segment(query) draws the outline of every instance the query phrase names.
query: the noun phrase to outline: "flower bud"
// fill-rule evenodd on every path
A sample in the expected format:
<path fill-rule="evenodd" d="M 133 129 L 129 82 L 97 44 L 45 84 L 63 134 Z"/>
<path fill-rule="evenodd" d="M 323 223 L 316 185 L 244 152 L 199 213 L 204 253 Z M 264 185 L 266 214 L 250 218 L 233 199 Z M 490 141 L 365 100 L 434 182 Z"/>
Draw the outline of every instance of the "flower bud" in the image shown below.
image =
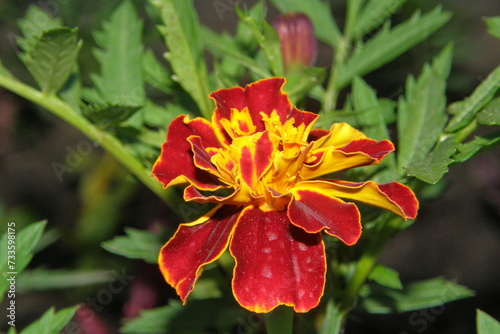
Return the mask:
<path fill-rule="evenodd" d="M 294 68 L 299 68 L 305 66 L 311 66 L 315 61 L 317 53 L 317 42 L 314 33 L 313 27 L 311 22 L 307 16 L 301 13 L 288 13 L 288 14 L 277 17 L 273 24 L 273 26 L 279 36 L 285 71 L 288 71 Z"/>

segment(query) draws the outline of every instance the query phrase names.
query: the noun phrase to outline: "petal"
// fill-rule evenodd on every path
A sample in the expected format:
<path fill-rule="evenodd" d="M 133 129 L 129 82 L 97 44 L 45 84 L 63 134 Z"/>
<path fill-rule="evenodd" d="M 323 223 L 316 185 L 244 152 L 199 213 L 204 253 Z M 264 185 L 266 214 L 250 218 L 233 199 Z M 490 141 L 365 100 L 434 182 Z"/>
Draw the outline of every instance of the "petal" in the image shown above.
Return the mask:
<path fill-rule="evenodd" d="M 173 120 L 168 129 L 167 140 L 162 146 L 161 154 L 155 163 L 152 170 L 152 174 L 166 187 L 179 184 L 190 183 L 195 185 L 202 189 L 215 189 L 220 186 L 220 182 L 212 175 L 196 167 L 194 161 L 192 147 L 187 138 L 194 135 L 199 137 L 205 148 L 210 147 L 221 147 L 210 124 L 206 120 L 199 118 L 189 120 L 188 116 L 181 115 Z"/>
<path fill-rule="evenodd" d="M 268 312 L 281 304 L 292 306 L 296 312 L 306 312 L 317 305 L 323 293 L 326 270 L 325 250 L 320 234 L 308 234 L 290 223 L 285 211 L 262 211 L 257 208 L 247 207 L 240 217 L 230 245 L 230 251 L 236 261 L 232 286 L 235 297 L 242 307 L 254 312 Z"/>
<path fill-rule="evenodd" d="M 314 149 L 325 147 L 333 146 L 337 148 L 344 146 L 355 140 L 363 139 L 367 137 L 363 133 L 349 125 L 348 123 L 334 123 L 326 135 L 323 131 L 319 132 L 317 128 L 315 131 L 316 136 L 321 135 L 315 142 L 313 148 Z"/>
<path fill-rule="evenodd" d="M 334 149 L 334 147 L 330 147 L 325 150 L 313 153 L 311 157 L 309 158 L 310 162 L 303 165 L 300 171 L 300 176 L 302 180 L 306 180 L 316 178 L 320 176 L 344 170 L 368 165 L 377 164 L 378 160 L 364 153 L 347 153 Z"/>
<path fill-rule="evenodd" d="M 357 207 L 352 203 L 346 203 L 339 199 L 316 191 L 313 187 L 312 190 L 304 189 L 297 189 L 292 190 L 293 198 L 288 207 L 288 214 L 292 223 L 310 233 L 315 233 L 324 230 L 328 234 L 336 237 L 348 245 L 352 245 L 356 243 L 361 234 L 362 227 L 360 223 L 360 215 Z"/>
<path fill-rule="evenodd" d="M 177 293 L 184 302 L 189 294 L 193 289 L 197 279 L 200 275 L 205 265 L 218 259 L 227 247 L 239 215 L 241 211 L 239 207 L 231 206 L 223 206 L 217 210 L 212 210 L 213 214 L 205 222 L 194 225 L 190 224 L 181 224 L 173 237 L 164 245 L 160 252 L 159 259 L 159 263 L 160 269 L 165 279 L 171 286 L 175 288 Z"/>
<path fill-rule="evenodd" d="M 394 146 L 391 141 L 386 140 L 378 141 L 371 139 L 360 139 L 351 142 L 338 150 L 347 153 L 357 153 L 361 152 L 368 155 L 372 158 L 376 159 L 380 162 L 385 156 L 394 151 Z"/>
<path fill-rule="evenodd" d="M 184 200 L 189 201 L 194 201 L 200 203 L 221 203 L 229 205 L 250 205 L 258 197 L 253 197 L 250 188 L 244 184 L 238 188 L 234 190 L 234 192 L 227 196 L 221 196 L 217 194 L 213 194 L 206 196 L 198 191 L 195 187 L 191 186 L 187 186 L 184 191 Z"/>
<path fill-rule="evenodd" d="M 416 217 L 418 210 L 419 204 L 412 190 L 406 186 L 397 182 L 393 182 L 381 185 L 371 181 L 359 183 L 350 182 L 335 180 L 318 180 L 316 181 L 305 181 L 295 185 L 295 189 L 315 189 L 315 191 L 320 192 L 329 196 L 349 199 L 388 210 L 400 216 L 405 219 L 412 219 Z"/>
<path fill-rule="evenodd" d="M 240 170 L 242 179 L 251 189 L 255 189 L 257 183 L 264 173 L 270 166 L 272 162 L 274 147 L 273 142 L 269 139 L 269 134 L 266 130 L 256 140 L 252 137 L 245 137 L 239 139 L 248 139 L 248 143 L 241 147 Z"/>
<path fill-rule="evenodd" d="M 335 146 L 331 146 L 311 152 L 311 156 L 308 163 L 304 165 L 301 171 L 301 178 L 305 180 L 314 178 L 331 173 L 352 168 L 379 164 L 382 159 L 388 154 L 394 150 L 394 146 L 391 142 L 386 140 L 378 141 L 370 139 L 355 140 L 344 146 L 336 149 Z"/>
<path fill-rule="evenodd" d="M 216 107 L 213 117 L 213 122 L 222 133 L 223 128 L 219 121 L 223 118 L 230 119 L 231 115 L 231 109 L 243 110 L 244 108 L 248 108 L 257 132 L 264 131 L 264 125 L 261 120 L 261 112 L 269 116 L 275 110 L 278 114 L 283 124 L 289 118 L 296 118 L 295 126 L 302 124 L 308 125 L 316 119 L 318 115 L 308 112 L 304 112 L 292 107 L 287 95 L 282 90 L 285 80 L 282 78 L 268 78 L 249 84 L 245 88 L 237 87 L 229 89 L 220 89 L 209 96 L 214 100 Z"/>

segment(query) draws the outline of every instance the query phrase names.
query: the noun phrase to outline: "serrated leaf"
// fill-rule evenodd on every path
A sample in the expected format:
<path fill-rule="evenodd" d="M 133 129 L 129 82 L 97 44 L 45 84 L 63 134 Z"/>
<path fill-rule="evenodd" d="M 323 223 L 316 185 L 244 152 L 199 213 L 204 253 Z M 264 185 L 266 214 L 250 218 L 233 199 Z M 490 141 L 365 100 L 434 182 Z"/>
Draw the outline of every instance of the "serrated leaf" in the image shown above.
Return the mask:
<path fill-rule="evenodd" d="M 479 111 L 493 98 L 500 87 L 500 66 L 497 66 L 488 76 L 474 91 L 467 99 L 451 105 L 452 111 L 449 112 L 455 115 L 449 122 L 445 130 L 448 132 L 454 132 L 461 129 L 471 122 Z"/>
<path fill-rule="evenodd" d="M 336 83 L 336 87 L 340 89 L 348 85 L 355 76 L 362 76 L 378 68 L 394 59 L 425 39 L 448 21 L 451 15 L 443 11 L 438 7 L 431 12 L 421 15 L 417 13 L 408 20 L 390 29 L 388 27 L 384 28 L 361 47 L 358 48 L 345 65 L 339 68 L 339 77 Z"/>
<path fill-rule="evenodd" d="M 425 65 L 422 72 L 416 81 L 411 76 L 407 82 L 405 99 L 399 99 L 398 111 L 397 115 L 398 119 L 397 126 L 398 124 L 399 144 L 397 153 L 400 173 L 404 175 L 404 169 L 411 164 L 418 163 L 424 159 L 433 147 L 441 134 L 447 120 L 445 109 L 446 98 L 445 94 L 446 86 L 446 79 L 450 70 L 451 62 L 452 50 L 451 46 L 447 46 L 434 60 L 431 66 Z M 434 155 L 429 162 L 437 158 L 439 160 L 440 155 L 436 156 Z M 439 154 L 445 152 L 440 150 Z"/>
<path fill-rule="evenodd" d="M 384 287 L 373 287 L 372 293 L 367 297 L 360 300 L 357 308 L 364 310 L 370 313 L 384 314 L 397 312 L 399 313 L 437 306 L 456 300 L 470 297 L 474 295 L 474 292 L 451 281 L 444 280 L 443 278 L 435 278 L 433 279 L 415 282 L 404 287 L 403 290 L 397 290 Z"/>
<path fill-rule="evenodd" d="M 485 18 L 485 21 L 487 25 L 488 29 L 488 33 L 493 36 L 500 39 L 500 16 L 495 16 L 497 17 L 491 17 Z"/>
<path fill-rule="evenodd" d="M 493 125 L 500 125 L 500 97 L 494 99 L 490 102 L 479 112 L 477 116 L 477 120 L 479 124 L 488 125 L 492 126 Z"/>
<path fill-rule="evenodd" d="M 172 86 L 174 85 L 174 81 L 171 79 L 171 75 L 167 69 L 159 61 L 151 50 L 147 50 L 143 56 L 143 61 L 144 81 L 154 87 L 165 93 L 172 93 Z"/>
<path fill-rule="evenodd" d="M 370 274 L 368 278 L 376 282 L 381 285 L 389 288 L 402 290 L 403 286 L 399 278 L 399 273 L 394 270 L 381 265 L 377 265 Z"/>
<path fill-rule="evenodd" d="M 17 39 L 17 44 L 27 53 L 31 52 L 33 47 L 36 43 L 36 39 L 42 36 L 43 32 L 57 28 L 62 27 L 62 20 L 59 18 L 54 18 L 46 13 L 46 12 L 36 5 L 30 5 L 28 8 L 24 17 L 18 21 L 18 25 L 24 37 Z"/>
<path fill-rule="evenodd" d="M 7 232 L 3 234 L 0 240 L 0 267 L 1 275 L 4 279 L 0 280 L 0 300 L 1 300 L 10 283 L 5 278 L 12 275 L 8 272 L 15 272 L 14 276 L 18 275 L 22 272 L 32 259 L 33 255 L 32 253 L 43 233 L 46 223 L 44 220 L 30 225 L 19 231 L 14 227 L 10 227 Z M 9 253 L 7 251 L 14 251 L 15 254 Z M 14 241 L 9 244 L 9 240 L 13 240 Z M 13 258 L 7 255 L 14 256 Z"/>
<path fill-rule="evenodd" d="M 454 161 L 458 162 L 462 162 L 467 160 L 480 153 L 489 150 L 495 146 L 500 144 L 500 134 L 499 132 L 486 136 L 481 137 L 477 136 L 472 140 L 464 144 L 460 144 L 457 148 L 457 152 L 453 157 Z"/>
<path fill-rule="evenodd" d="M 296 0 L 271 0 L 274 6 L 278 8 L 282 13 L 295 12 L 300 12 L 306 14 L 313 24 L 316 36 L 323 42 L 334 47 L 340 43 L 341 39 L 341 34 L 337 25 L 334 20 L 328 3 L 318 0 L 310 0 L 306 1 Z"/>
<path fill-rule="evenodd" d="M 193 299 L 184 306 L 179 301 L 170 301 L 169 305 L 151 310 L 142 311 L 139 317 L 125 323 L 120 332 L 126 334 L 167 333 L 171 334 L 196 333 L 204 332 L 208 328 L 215 328 L 222 333 L 230 330 L 247 311 L 238 306 L 232 301 L 216 298 L 210 298 L 199 300 Z"/>
<path fill-rule="evenodd" d="M 352 34 L 354 38 L 361 37 L 369 33 L 381 25 L 404 4 L 408 0 L 370 0 L 363 8 L 356 21 Z"/>
<path fill-rule="evenodd" d="M 407 168 L 406 173 L 409 176 L 413 176 L 427 183 L 434 184 L 438 182 L 448 171 L 448 165 L 455 161 L 451 158 L 450 158 L 455 151 L 458 144 L 455 141 L 455 137 L 450 137 L 439 143 L 431 153 L 424 159 L 410 164 Z"/>
<path fill-rule="evenodd" d="M 103 248 L 112 253 L 135 259 L 142 259 L 150 263 L 157 263 L 159 251 L 165 240 L 160 236 L 156 234 L 131 228 L 126 228 L 125 230 L 126 236 L 118 236 L 109 241 L 102 243 Z"/>
<path fill-rule="evenodd" d="M 50 308 L 41 318 L 31 324 L 23 330 L 20 334 L 51 334 L 58 333 L 67 325 L 74 315 L 78 307 L 79 306 L 73 306 L 61 310 L 57 312 L 54 311 L 54 308 Z"/>
<path fill-rule="evenodd" d="M 151 0 L 151 3 L 160 10 L 163 22 L 163 26 L 159 27 L 160 31 L 163 35 L 168 49 L 167 59 L 170 63 L 175 74 L 176 79 L 185 91 L 189 93 L 198 106 L 202 115 L 209 119 L 213 108 L 209 100 L 208 96 L 211 90 L 208 84 L 206 67 L 203 58 L 200 37 L 200 26 L 191 0 Z"/>
<path fill-rule="evenodd" d="M 105 123 L 106 127 L 110 127 L 115 126 L 120 123 L 128 119 L 141 108 L 140 106 L 120 105 L 98 104 L 87 105 L 83 111 L 84 115 L 85 115 L 96 123 Z"/>
<path fill-rule="evenodd" d="M 142 59 L 143 55 L 142 38 L 143 25 L 131 1 L 127 0 L 121 2 L 111 15 L 108 21 L 104 22 L 101 30 L 93 34 L 94 38 L 100 48 L 94 50 L 94 54 L 99 64 L 100 69 L 99 74 L 90 75 L 98 95 L 109 105 L 141 107 L 144 102 L 145 96 L 142 77 Z"/>
<path fill-rule="evenodd" d="M 272 26 L 263 19 L 262 22 L 258 22 L 254 17 L 237 9 L 238 15 L 243 22 L 246 23 L 249 29 L 253 34 L 259 45 L 263 51 L 270 65 L 272 71 L 275 76 L 283 76 L 284 72 L 283 61 L 281 53 L 280 41 L 276 32 Z"/>
<path fill-rule="evenodd" d="M 23 54 L 21 58 L 28 69 L 41 89 L 43 93 L 50 94 L 58 92 L 70 75 L 77 58 L 81 43 L 78 42 L 77 29 L 61 28 L 56 28 L 44 32 L 41 37 L 37 38 L 29 52 Z"/>
<path fill-rule="evenodd" d="M 72 270 L 57 270 L 35 269 L 33 270 L 26 270 L 17 278 L 17 291 L 20 293 L 25 293 L 33 290 L 37 291 L 59 289 L 64 289 L 81 286 L 84 286 L 106 282 L 113 280 L 113 276 L 110 271 L 104 270 L 99 270 L 80 272 Z"/>
<path fill-rule="evenodd" d="M 477 308 L 476 317 L 477 333 L 480 334 L 496 334 L 500 333 L 500 322 L 499 322 L 492 317 L 486 313 L 478 309 Z"/>

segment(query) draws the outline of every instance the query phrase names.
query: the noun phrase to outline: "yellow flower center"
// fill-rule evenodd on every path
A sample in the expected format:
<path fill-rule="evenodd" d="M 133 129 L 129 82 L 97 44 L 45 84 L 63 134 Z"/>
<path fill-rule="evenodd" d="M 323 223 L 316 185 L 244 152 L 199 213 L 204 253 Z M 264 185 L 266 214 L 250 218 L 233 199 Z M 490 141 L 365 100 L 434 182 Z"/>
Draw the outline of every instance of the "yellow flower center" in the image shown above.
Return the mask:
<path fill-rule="evenodd" d="M 257 128 L 253 122 L 248 109 L 239 110 L 232 109 L 230 119 L 223 119 L 219 122 L 232 140 L 230 144 L 218 149 L 211 149 L 212 156 L 211 161 L 218 169 L 220 181 L 235 189 L 238 193 L 236 197 L 238 202 L 244 202 L 258 206 L 265 210 L 283 210 L 290 200 L 289 196 L 283 196 L 300 178 L 300 167 L 310 158 L 309 151 L 311 146 L 307 141 L 312 124 L 296 126 L 295 119 L 291 118 L 283 122 L 275 111 L 268 115 L 261 113 L 265 131 L 256 132 Z"/>

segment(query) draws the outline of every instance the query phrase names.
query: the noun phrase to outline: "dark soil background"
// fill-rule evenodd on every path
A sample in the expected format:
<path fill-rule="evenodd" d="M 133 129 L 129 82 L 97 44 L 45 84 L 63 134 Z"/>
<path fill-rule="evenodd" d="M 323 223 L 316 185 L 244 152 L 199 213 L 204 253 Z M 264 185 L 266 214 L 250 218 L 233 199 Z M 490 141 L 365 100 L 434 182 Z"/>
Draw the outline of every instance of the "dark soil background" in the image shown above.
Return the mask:
<path fill-rule="evenodd" d="M 382 263 L 400 272 L 403 282 L 443 276 L 476 291 L 476 297 L 447 304 L 443 307 L 397 315 L 367 315 L 354 312 L 348 322 L 346 333 L 437 333 L 460 334 L 475 333 L 475 313 L 477 307 L 500 320 L 500 153 L 498 149 L 480 155 L 465 164 L 453 166 L 445 178 L 448 183 L 448 188 L 443 198 L 423 205 L 417 222 L 389 243 L 381 258 Z M 54 246 L 35 257 L 33 266 L 43 265 L 52 268 L 72 267 L 77 256 L 64 237 L 65 233 L 73 233 L 81 205 L 78 189 L 86 168 L 87 159 L 60 179 L 54 171 L 53 162 L 66 162 L 70 151 L 86 140 L 79 132 L 48 113 L 10 93 L 0 89 L 0 216 L 12 220 L 31 222 L 48 218 L 49 225 L 60 230 L 62 237 Z M 449 102 L 464 98 L 500 63 L 500 41 L 487 34 L 482 17 L 500 15 L 500 3 L 496 0 L 446 0 L 438 1 L 423 0 L 410 2 L 395 16 L 394 22 L 404 19 L 417 7 L 427 10 L 439 3 L 454 15 L 452 20 L 431 39 L 419 45 L 398 60 L 367 76 L 367 80 L 378 92 L 378 96 L 396 99 L 403 91 L 406 76 L 411 73 L 417 75 L 423 63 L 430 60 L 448 41 L 453 40 L 455 45 L 454 63 L 449 81 Z M 19 34 L 14 20 L 22 16 L 29 3 L 50 3 L 47 1 L 2 1 L 0 5 L 0 58 L 21 78 L 27 77 L 21 64 L 14 58 L 15 52 L 9 33 Z M 159 202 L 148 190 L 138 187 L 126 201 L 114 233 L 121 234 L 124 226 L 143 228 L 160 215 Z M 19 310 L 18 320 L 31 321 L 52 305 L 59 307 L 69 306 L 63 290 L 46 293 L 37 293 L 18 297 L 23 308 Z M 87 39 L 89 27 L 98 27 L 103 13 L 94 14 L 94 8 L 101 7 L 112 8 L 116 1 L 103 4 L 99 1 L 76 2 L 81 11 L 75 13 L 65 9 L 65 1 L 57 2 L 68 25 L 81 25 L 82 36 Z M 200 20 L 214 29 L 233 32 L 238 18 L 234 10 L 216 11 L 216 1 L 196 1 Z M 332 52 L 323 46 L 318 61 L 318 66 L 326 66 Z M 344 8 L 335 1 L 332 7 L 334 12 L 343 12 Z M 97 147 L 90 155 L 96 159 L 103 154 Z M 221 1 L 250 5 L 256 1 Z M 267 18 L 272 19 L 278 13 L 270 8 Z M 93 66 L 90 57 L 82 67 Z M 109 313 L 111 319 L 117 316 L 118 310 Z M 155 44 L 161 40 L 150 38 Z"/>

